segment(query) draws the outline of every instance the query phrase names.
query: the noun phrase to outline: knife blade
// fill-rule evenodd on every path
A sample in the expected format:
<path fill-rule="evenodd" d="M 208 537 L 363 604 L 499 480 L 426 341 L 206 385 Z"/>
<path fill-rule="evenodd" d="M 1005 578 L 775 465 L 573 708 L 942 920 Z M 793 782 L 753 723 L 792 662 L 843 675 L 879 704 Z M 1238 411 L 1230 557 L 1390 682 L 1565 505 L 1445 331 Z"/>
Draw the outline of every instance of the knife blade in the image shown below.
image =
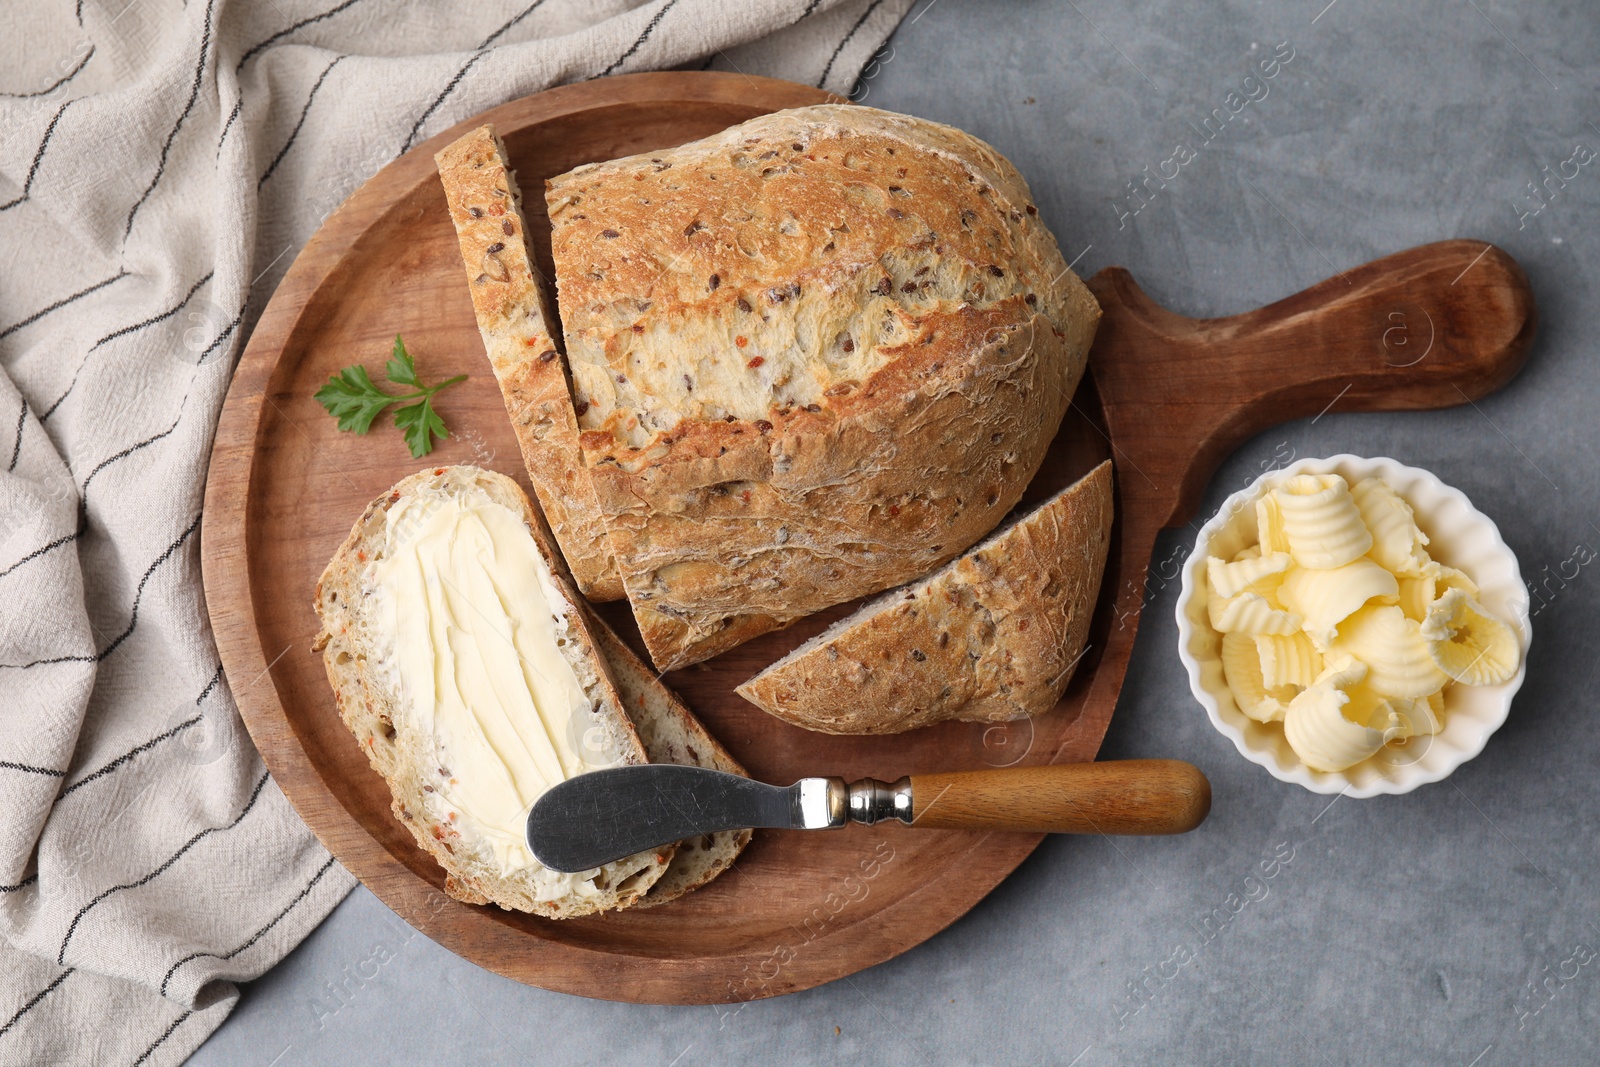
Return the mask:
<path fill-rule="evenodd" d="M 733 774 L 694 766 L 659 764 L 610 768 L 587 773 L 558 784 L 540 797 L 529 813 L 527 828 L 529 847 L 542 865 L 559 872 L 585 871 L 645 850 L 702 834 L 753 827 L 811 829 L 833 825 L 827 779 L 804 779 L 786 788 Z"/>
<path fill-rule="evenodd" d="M 1198 769 L 1182 761 L 1153 759 L 1025 767 L 904 777 L 890 784 L 869 778 L 848 784 L 840 777 L 804 778 L 785 788 L 706 768 L 666 764 L 619 767 L 589 772 L 555 785 L 534 803 L 527 818 L 527 844 L 538 862 L 557 872 L 584 872 L 634 854 L 699 835 L 744 828 L 836 829 L 854 822 L 869 824 L 890 819 L 926 828 L 1117 834 L 1166 834 L 1188 832 L 1205 819 L 1210 807 L 1210 784 Z"/>

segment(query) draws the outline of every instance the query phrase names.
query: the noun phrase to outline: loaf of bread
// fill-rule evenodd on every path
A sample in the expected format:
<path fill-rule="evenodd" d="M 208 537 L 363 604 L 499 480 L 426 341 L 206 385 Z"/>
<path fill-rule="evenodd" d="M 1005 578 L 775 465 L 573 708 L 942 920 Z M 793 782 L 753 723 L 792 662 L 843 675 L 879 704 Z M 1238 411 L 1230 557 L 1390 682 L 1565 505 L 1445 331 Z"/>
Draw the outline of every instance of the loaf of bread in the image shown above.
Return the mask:
<path fill-rule="evenodd" d="M 1107 460 L 1080 480 L 925 579 L 879 597 L 738 687 L 738 693 L 778 718 L 812 730 L 837 734 L 891 734 L 946 720 L 993 722 L 1040 714 L 1056 705 L 1083 653 L 1107 556 L 1113 512 L 1111 463 Z"/>
<path fill-rule="evenodd" d="M 746 772 L 676 696 L 600 618 L 592 618 L 592 628 L 626 710 L 638 730 L 650 762 L 700 766 L 744 776 Z M 670 902 L 708 883 L 728 868 L 752 838 L 751 829 L 718 832 L 680 842 L 666 871 L 634 906 L 651 907 Z"/>
<path fill-rule="evenodd" d="M 646 751 L 594 644 L 586 614 L 555 556 L 539 516 L 515 481 L 472 466 L 433 468 L 404 479 L 367 508 L 318 581 L 315 605 L 323 626 L 313 649 L 321 651 L 341 716 L 393 794 L 393 813 L 446 871 L 445 891 L 457 899 L 565 919 L 637 903 L 666 872 L 675 850 L 670 847 L 630 857 L 580 875 L 559 874 L 538 865 L 513 826 L 490 830 L 475 822 L 462 799 L 474 789 L 516 773 L 492 762 L 467 770 L 467 744 L 445 740 L 464 737 L 471 726 L 449 735 L 436 722 L 437 686 L 420 702 L 415 687 L 404 685 L 397 626 L 419 621 L 450 646 L 445 654 L 435 640 L 431 655 L 445 657 L 449 682 L 464 692 L 483 676 L 482 664 L 458 651 L 463 633 L 484 645 L 541 620 L 519 617 L 516 602 L 504 605 L 511 621 L 497 625 L 489 612 L 500 609 L 501 597 L 472 598 L 470 580 L 482 579 L 499 592 L 501 575 L 490 570 L 489 553 L 450 557 L 477 574 L 433 575 L 446 594 L 465 600 L 456 616 L 437 619 L 425 604 L 384 605 L 383 567 L 391 554 L 403 560 L 428 527 L 429 508 L 501 508 L 518 518 L 544 561 L 550 613 L 550 664 L 565 660 L 581 692 L 582 707 L 573 713 L 567 737 L 551 737 L 550 745 L 604 752 L 607 763 L 644 764 Z M 487 749 L 499 753 L 537 741 L 553 729 L 543 709 L 519 711 L 513 702 L 469 702 L 466 719 L 477 719 Z M 513 661 L 529 662 L 519 643 Z M 525 807 L 535 796 L 517 796 Z"/>
<path fill-rule="evenodd" d="M 987 144 L 947 126 L 863 107 L 823 105 L 769 114 L 679 148 L 580 167 L 548 182 L 546 196 L 581 446 L 615 559 L 649 653 L 660 669 L 680 668 L 816 611 L 924 575 L 979 540 L 1014 506 L 1037 469 L 1081 375 L 1100 312 L 1094 298 L 1066 265 L 1017 170 Z"/>
<path fill-rule="evenodd" d="M 576 421 L 564 362 L 556 338 L 557 324 L 527 242 L 527 230 L 514 173 L 509 168 L 504 148 L 491 125 L 477 128 L 440 151 L 435 158 L 459 243 L 478 326 L 536 495 L 580 590 L 591 600 L 616 600 L 624 596 L 620 579 L 610 557 L 594 491 L 581 462 Z"/>

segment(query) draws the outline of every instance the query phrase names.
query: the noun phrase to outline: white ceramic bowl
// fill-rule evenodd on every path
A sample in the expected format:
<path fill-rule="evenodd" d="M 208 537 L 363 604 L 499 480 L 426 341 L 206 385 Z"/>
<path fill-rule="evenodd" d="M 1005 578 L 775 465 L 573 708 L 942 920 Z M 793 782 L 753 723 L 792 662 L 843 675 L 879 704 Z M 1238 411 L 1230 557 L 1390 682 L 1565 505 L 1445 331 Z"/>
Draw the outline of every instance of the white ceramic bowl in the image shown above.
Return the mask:
<path fill-rule="evenodd" d="M 1385 458 L 1365 458 L 1344 454 L 1321 459 L 1305 459 L 1257 478 L 1249 487 L 1229 497 L 1219 512 L 1200 530 L 1194 550 L 1184 566 L 1177 610 L 1180 656 L 1188 672 L 1191 688 L 1215 726 L 1246 758 L 1266 768 L 1275 777 L 1318 793 L 1364 797 L 1405 793 L 1424 783 L 1439 781 L 1482 750 L 1491 734 L 1505 722 L 1513 696 L 1523 683 L 1527 651 L 1531 639 L 1526 594 L 1516 557 L 1503 541 L 1494 522 L 1473 507 L 1465 495 L 1425 471 Z M 1501 685 L 1480 687 L 1452 684 L 1447 691 L 1443 730 L 1437 735 L 1385 746 L 1378 754 L 1340 773 L 1321 772 L 1306 767 L 1287 743 L 1281 723 L 1261 724 L 1245 716 L 1237 707 L 1224 678 L 1220 660 L 1221 636 L 1211 628 L 1206 611 L 1205 559 L 1211 554 L 1228 560 L 1244 546 L 1258 541 L 1254 500 L 1293 475 L 1337 473 L 1351 484 L 1370 476 L 1380 476 L 1413 506 L 1418 525 L 1430 539 L 1428 550 L 1433 559 L 1466 572 L 1480 587 L 1480 603 L 1512 625 L 1519 637 L 1523 659 L 1515 676 Z"/>

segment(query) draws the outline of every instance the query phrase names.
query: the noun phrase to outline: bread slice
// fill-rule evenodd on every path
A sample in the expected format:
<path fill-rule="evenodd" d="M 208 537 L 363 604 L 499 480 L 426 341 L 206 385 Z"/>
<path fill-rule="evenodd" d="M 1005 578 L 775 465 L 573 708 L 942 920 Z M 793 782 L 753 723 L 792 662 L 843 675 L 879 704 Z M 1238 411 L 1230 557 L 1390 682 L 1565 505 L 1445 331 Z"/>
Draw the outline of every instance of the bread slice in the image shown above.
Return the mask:
<path fill-rule="evenodd" d="M 601 619 L 592 618 L 592 628 L 622 700 L 639 733 L 651 762 L 700 766 L 746 776 L 746 771 L 715 739 L 679 699 Z M 680 842 L 667 870 L 635 905 L 648 908 L 669 902 L 710 882 L 732 865 L 754 834 L 750 829 L 720 832 Z"/>
<path fill-rule="evenodd" d="M 1080 378 L 1099 316 L 1098 304 L 1064 261 L 1017 170 L 990 146 L 952 127 L 856 105 L 820 105 L 766 115 L 681 147 L 576 168 L 546 184 L 555 268 L 583 452 L 621 576 L 650 656 L 663 670 L 683 667 L 817 611 L 924 575 L 985 536 L 1014 507 L 1040 463 Z"/>
<path fill-rule="evenodd" d="M 395 640 L 382 622 L 376 573 L 393 537 L 405 537 L 403 521 L 392 535 L 388 512 L 404 501 L 421 505 L 451 497 L 473 502 L 490 501 L 520 516 L 550 570 L 555 641 L 590 706 L 585 716 L 573 720 L 573 730 L 583 730 L 583 742 L 620 755 L 621 763 L 646 763 L 645 750 L 599 655 L 583 609 L 553 555 L 539 515 L 517 484 L 503 475 L 469 466 L 433 468 L 408 477 L 369 505 L 318 581 L 315 606 L 323 625 L 313 649 L 321 652 L 341 716 L 393 794 L 392 811 L 447 872 L 445 890 L 454 898 L 562 919 L 635 904 L 667 870 L 675 849 L 669 848 L 630 857 L 585 875 L 560 875 L 541 867 L 527 855 L 523 868 L 508 874 L 497 860 L 493 843 L 472 831 L 471 819 L 461 818 L 446 795 L 454 785 L 449 758 L 441 758 L 438 736 L 416 724 L 395 663 Z"/>
<path fill-rule="evenodd" d="M 456 140 L 435 156 L 465 267 L 477 322 L 534 490 L 580 590 L 593 601 L 617 600 L 624 592 L 609 552 L 594 490 L 581 462 L 577 425 L 565 364 L 555 337 L 556 321 L 528 245 L 519 191 L 503 145 L 491 126 L 485 125 Z"/>
<path fill-rule="evenodd" d="M 778 718 L 812 730 L 837 734 L 891 734 L 946 720 L 993 722 L 1040 714 L 1056 705 L 1082 655 L 1107 555 L 1113 514 L 1111 462 L 1107 462 L 926 579 L 879 597 L 738 687 L 738 693 Z"/>

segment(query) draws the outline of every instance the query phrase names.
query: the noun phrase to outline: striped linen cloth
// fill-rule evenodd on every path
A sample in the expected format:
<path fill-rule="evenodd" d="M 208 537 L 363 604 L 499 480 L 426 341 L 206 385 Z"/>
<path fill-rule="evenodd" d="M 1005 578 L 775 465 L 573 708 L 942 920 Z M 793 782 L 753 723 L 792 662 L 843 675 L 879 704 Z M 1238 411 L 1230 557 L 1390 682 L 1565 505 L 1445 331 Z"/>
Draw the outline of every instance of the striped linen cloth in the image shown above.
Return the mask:
<path fill-rule="evenodd" d="M 550 86 L 602 75 L 668 67 L 713 68 L 791 78 L 845 94 L 912 0 L 491 0 L 470 5 L 367 0 L 52 0 L 5 6 L 0 71 L 0 635 L 0 1065 L 181 1063 L 226 1016 L 239 995 L 233 983 L 261 975 L 315 927 L 354 885 L 285 802 L 244 732 L 233 697 L 260 679 L 223 677 L 208 627 L 197 559 L 203 482 L 215 423 L 243 340 L 299 246 L 360 182 L 414 143 L 494 105 Z"/>

